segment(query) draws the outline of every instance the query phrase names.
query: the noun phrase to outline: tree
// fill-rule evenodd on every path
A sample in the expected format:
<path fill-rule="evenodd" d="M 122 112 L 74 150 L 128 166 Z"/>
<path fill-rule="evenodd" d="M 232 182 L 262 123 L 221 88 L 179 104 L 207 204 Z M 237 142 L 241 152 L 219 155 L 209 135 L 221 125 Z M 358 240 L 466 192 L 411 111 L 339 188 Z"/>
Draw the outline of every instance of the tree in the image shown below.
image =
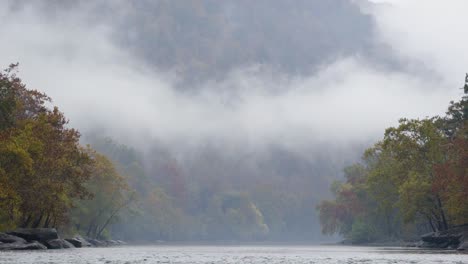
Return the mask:
<path fill-rule="evenodd" d="M 337 233 L 343 235 L 352 242 L 360 242 L 365 237 L 368 243 L 378 235 L 373 229 L 374 224 L 371 220 L 370 215 L 373 206 L 365 187 L 366 179 L 368 172 L 366 168 L 361 164 L 355 164 L 344 169 L 344 173 L 346 182 L 333 182 L 331 189 L 336 199 L 322 201 L 317 208 L 319 210 L 322 232 L 329 235 Z M 362 228 L 363 225 L 368 227 L 368 233 L 364 234 Z"/>
<path fill-rule="evenodd" d="M 353 176 L 352 170 L 345 171 L 346 183 L 334 183 L 331 188 L 336 199 L 323 202 L 318 206 L 323 233 L 340 233 L 351 240 L 360 241 L 367 240 L 375 227 L 384 228 L 388 237 L 398 238 L 404 236 L 404 230 L 412 229 L 415 234 L 428 231 L 418 224 L 424 221 L 432 231 L 446 230 L 452 226 L 468 223 L 468 152 L 468 76 L 467 74 L 464 89 L 465 94 L 459 102 L 451 102 L 445 117 L 436 117 L 421 119 L 401 119 L 398 126 L 386 129 L 383 139 L 365 152 L 363 159 L 365 165 L 364 174 L 356 173 L 359 177 Z"/>
<path fill-rule="evenodd" d="M 91 158 L 93 162 L 91 168 L 91 175 L 89 181 L 86 182 L 85 187 L 91 195 L 88 199 L 80 200 L 74 212 L 77 231 L 84 233 L 87 237 L 101 238 L 110 224 L 118 218 L 120 212 L 125 208 L 129 206 L 134 202 L 136 197 L 134 192 L 128 186 L 125 178 L 118 173 L 113 163 L 103 155 L 102 155 L 87 147 L 86 152 Z"/>
<path fill-rule="evenodd" d="M 0 206 L 8 212 L 8 217 L 13 224 L 23 227 L 56 226 L 66 223 L 68 211 L 73 205 L 73 199 L 86 197 L 87 193 L 83 185 L 89 177 L 89 158 L 79 145 L 80 134 L 76 130 L 67 127 L 68 121 L 58 108 L 49 109 L 45 104 L 51 102 L 50 98 L 43 93 L 28 89 L 15 74 L 17 63 L 0 74 L 0 117 L 2 122 L 0 126 L 0 173 L 1 177 L 0 182 L 3 191 L 0 194 Z"/>
<path fill-rule="evenodd" d="M 432 189 L 432 183 L 434 182 L 435 176 L 433 169 L 435 165 L 444 162 L 444 154 L 442 150 L 442 145 L 446 143 L 446 139 L 440 127 L 440 123 L 438 118 L 429 118 L 431 119 L 415 120 L 402 119 L 399 126 L 395 128 L 390 128 L 386 131 L 383 142 L 383 146 L 395 159 L 403 169 L 403 173 L 399 174 L 395 181 L 399 188 L 399 206 L 402 210 L 404 219 L 409 222 L 415 220 L 415 217 L 421 216 L 425 217 L 433 228 L 439 230 L 444 230 L 448 228 L 448 224 L 444 206 L 440 194 Z"/>

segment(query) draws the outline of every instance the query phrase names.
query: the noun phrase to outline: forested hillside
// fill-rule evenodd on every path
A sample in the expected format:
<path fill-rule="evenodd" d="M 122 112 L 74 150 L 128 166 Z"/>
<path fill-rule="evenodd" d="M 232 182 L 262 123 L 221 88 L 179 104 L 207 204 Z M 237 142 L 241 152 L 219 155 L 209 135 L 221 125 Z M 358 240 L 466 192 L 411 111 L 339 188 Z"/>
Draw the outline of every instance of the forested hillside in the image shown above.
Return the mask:
<path fill-rule="evenodd" d="M 433 231 L 444 231 L 452 227 L 468 223 L 468 74 L 464 88 L 464 95 L 459 101 L 450 103 L 446 116 L 421 119 L 401 119 L 398 126 L 387 128 L 383 139 L 365 151 L 361 162 L 345 168 L 345 181 L 337 181 L 332 184 L 331 188 L 335 199 L 322 201 L 318 207 L 323 232 L 327 234 L 339 233 L 353 243 L 361 243 L 395 239 L 417 240 L 421 234 Z"/>
<path fill-rule="evenodd" d="M 191 156 L 178 159 L 162 145 L 147 152 L 138 151 L 120 144 L 114 140 L 105 137 L 89 136 L 84 139 L 100 152 L 105 154 L 117 163 L 122 175 L 128 175 L 129 184 L 137 191 L 138 202 L 119 223 L 113 226 L 114 234 L 128 240 L 255 240 L 303 240 L 318 239 L 320 235 L 317 229 L 318 219 L 315 210 L 316 201 L 328 193 L 322 187 L 330 183 L 324 171 L 337 172 L 340 165 L 331 166 L 324 163 L 317 155 L 318 160 L 313 163 L 305 158 L 280 149 L 269 149 L 271 155 L 260 161 L 257 153 L 237 152 L 220 155 L 218 148 L 208 146 L 199 150 Z"/>
<path fill-rule="evenodd" d="M 10 2 L 12 11 L 35 8 L 49 23 L 60 19 L 69 11 L 83 11 L 78 18 L 93 26 L 113 27 L 112 37 L 120 46 L 150 65 L 156 70 L 174 72 L 180 78 L 182 89 L 191 90 L 206 81 L 221 80 L 233 70 L 256 65 L 271 69 L 275 72 L 297 75 L 311 74 L 320 67 L 339 58 L 358 54 L 384 64 L 391 64 L 390 49 L 374 39 L 375 24 L 372 17 L 362 12 L 357 4 L 348 0 L 249 1 L 243 0 L 229 0 L 225 1 L 207 0 L 172 1 L 164 0 L 120 1 L 113 3 L 106 1 L 34 1 L 22 0 Z"/>

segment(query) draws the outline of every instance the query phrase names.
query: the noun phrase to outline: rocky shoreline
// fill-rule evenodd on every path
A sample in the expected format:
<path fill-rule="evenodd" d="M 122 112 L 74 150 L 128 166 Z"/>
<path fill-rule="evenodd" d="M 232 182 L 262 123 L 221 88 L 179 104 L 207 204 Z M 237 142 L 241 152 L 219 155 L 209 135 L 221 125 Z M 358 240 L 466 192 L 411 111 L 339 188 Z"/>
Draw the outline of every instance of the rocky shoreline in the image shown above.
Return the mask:
<path fill-rule="evenodd" d="M 0 251 L 5 250 L 35 250 L 58 249 L 96 247 L 105 247 L 125 245 L 127 244 L 120 240 L 101 240 L 90 238 L 84 238 L 80 235 L 76 235 L 70 238 L 60 238 L 55 228 L 22 228 L 12 231 L 0 232 Z M 432 232 L 421 236 L 421 240 L 416 242 L 394 241 L 377 242 L 362 244 L 358 245 L 371 246 L 387 246 L 414 247 L 428 249 L 447 249 L 468 252 L 468 224 L 457 226 L 445 231 Z M 340 244 L 351 244 L 344 241 Z"/>
<path fill-rule="evenodd" d="M 79 235 L 77 235 L 71 238 L 60 238 L 56 229 L 54 228 L 23 228 L 11 231 L 0 233 L 0 250 L 35 250 L 58 249 L 93 247 L 103 247 L 125 245 L 125 242 L 118 240 L 101 240 L 88 238 L 84 238 Z"/>
<path fill-rule="evenodd" d="M 457 226 L 449 229 L 445 231 L 441 231 L 433 232 L 426 234 L 421 237 L 420 247 L 424 248 L 445 249 L 454 249 L 462 251 L 468 251 L 468 224 L 464 224 L 466 225 Z"/>
<path fill-rule="evenodd" d="M 464 224 L 466 225 L 456 226 L 451 228 L 445 231 L 432 232 L 421 236 L 420 241 L 397 241 L 393 240 L 389 241 L 378 241 L 366 243 L 359 243 L 355 244 L 345 240 L 339 244 L 348 245 L 370 246 L 381 247 L 398 247 L 417 248 L 426 249 L 445 250 L 443 249 L 452 250 L 456 250 L 466 252 L 468 253 L 468 224 Z"/>

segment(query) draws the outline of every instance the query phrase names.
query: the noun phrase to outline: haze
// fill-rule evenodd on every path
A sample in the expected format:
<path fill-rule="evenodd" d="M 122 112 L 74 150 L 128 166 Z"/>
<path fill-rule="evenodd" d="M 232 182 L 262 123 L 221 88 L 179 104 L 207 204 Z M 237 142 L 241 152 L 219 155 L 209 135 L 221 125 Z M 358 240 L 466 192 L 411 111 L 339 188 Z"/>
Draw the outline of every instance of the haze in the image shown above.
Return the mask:
<path fill-rule="evenodd" d="M 329 195 L 328 186 L 330 182 L 341 177 L 343 166 L 356 161 L 363 150 L 382 137 L 385 128 L 396 124 L 401 117 L 418 118 L 443 114 L 449 101 L 460 97 L 462 79 L 468 66 L 466 47 L 468 40 L 468 2 L 462 0 L 354 1 L 350 0 L 302 1 L 226 1 L 195 0 L 178 2 L 162 1 L 4 1 L 0 10 L 0 63 L 5 69 L 10 63 L 20 62 L 19 75 L 29 87 L 46 92 L 71 121 L 70 126 L 80 129 L 85 143 L 97 144 L 95 139 L 109 137 L 146 155 L 144 168 L 148 176 L 163 169 L 154 169 L 168 160 L 174 160 L 181 168 L 181 174 L 202 185 L 207 179 L 223 178 L 223 190 L 245 191 L 255 197 L 249 188 L 253 181 L 276 184 L 288 182 L 285 191 L 304 193 L 295 215 L 305 216 L 294 230 L 292 219 L 278 234 L 289 233 L 295 239 L 318 239 L 319 229 L 314 210 L 318 200 Z M 308 231 L 303 231 L 308 222 Z"/>

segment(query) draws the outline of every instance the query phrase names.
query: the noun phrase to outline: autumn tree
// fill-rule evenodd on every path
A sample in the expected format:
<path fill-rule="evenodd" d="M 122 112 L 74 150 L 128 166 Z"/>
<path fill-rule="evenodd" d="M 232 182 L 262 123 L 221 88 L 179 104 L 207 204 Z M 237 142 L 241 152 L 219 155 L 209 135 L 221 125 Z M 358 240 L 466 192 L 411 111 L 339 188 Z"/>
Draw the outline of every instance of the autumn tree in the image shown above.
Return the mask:
<path fill-rule="evenodd" d="M 73 200 L 86 197 L 88 193 L 84 186 L 89 177 L 91 161 L 79 144 L 80 135 L 78 131 L 68 127 L 68 121 L 63 114 L 55 107 L 51 109 L 46 105 L 51 104 L 51 99 L 43 93 L 28 89 L 16 75 L 16 65 L 12 65 L 0 74 L 0 115 L 1 121 L 0 128 L 0 190 L 0 204 L 11 223 L 21 227 L 41 227 L 58 226 L 67 222 L 69 209 L 73 206 Z"/>
<path fill-rule="evenodd" d="M 467 131 L 468 109 L 468 74 L 463 89 L 465 94 L 460 101 L 450 103 L 446 116 L 421 119 L 400 119 L 398 126 L 386 129 L 383 139 L 366 151 L 363 157 L 364 173 L 361 177 L 352 177 L 345 172 L 346 182 L 333 184 L 332 188 L 334 196 L 333 200 L 324 201 L 318 206 L 323 232 L 329 234 L 340 233 L 349 238 L 355 238 L 357 233 L 353 229 L 362 231 L 377 227 L 386 231 L 386 236 L 391 238 L 408 237 L 408 230 L 414 234 L 419 234 L 423 232 L 445 230 L 453 226 L 468 223 L 468 154 Z M 367 220 L 367 227 L 362 224 L 363 211 Z M 420 225 L 424 222 L 428 225 Z"/>

